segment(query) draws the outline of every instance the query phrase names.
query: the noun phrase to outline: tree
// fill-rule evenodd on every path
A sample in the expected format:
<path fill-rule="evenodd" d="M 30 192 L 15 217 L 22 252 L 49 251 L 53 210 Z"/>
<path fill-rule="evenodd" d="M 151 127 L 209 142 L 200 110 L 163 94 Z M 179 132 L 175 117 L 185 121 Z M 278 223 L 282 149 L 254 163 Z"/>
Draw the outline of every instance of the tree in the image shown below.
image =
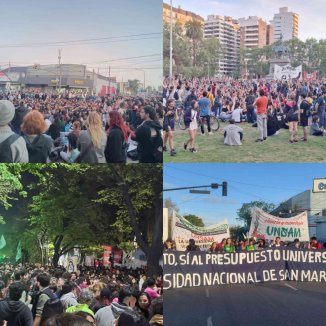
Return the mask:
<path fill-rule="evenodd" d="M 22 190 L 23 186 L 20 182 L 20 166 L 15 164 L 0 164 L 0 207 L 2 207 L 7 211 L 12 205 L 11 201 L 18 199 L 12 195 L 18 192 L 22 196 L 26 196 L 26 192 Z M 0 224 L 4 223 L 3 217 L 0 214 Z"/>
<path fill-rule="evenodd" d="M 237 220 L 238 220 L 244 223 L 247 228 L 249 228 L 251 223 L 251 217 L 252 209 L 255 207 L 261 208 L 263 210 L 269 213 L 270 212 L 276 207 L 273 203 L 269 203 L 262 201 L 253 201 L 249 203 L 244 203 L 241 208 L 237 211 L 238 216 Z"/>
<path fill-rule="evenodd" d="M 248 228 L 244 226 L 236 225 L 234 226 L 230 226 L 229 230 L 230 232 L 230 237 L 233 239 L 241 239 L 245 236 L 244 235 L 246 236 L 247 231 L 248 233 Z"/>
<path fill-rule="evenodd" d="M 133 94 L 136 95 L 140 86 L 140 81 L 138 79 L 134 79 L 132 80 L 128 80 L 128 83 L 129 85 L 127 89 Z"/>
<path fill-rule="evenodd" d="M 202 40 L 203 36 L 203 27 L 200 21 L 193 20 L 192 21 L 188 21 L 185 25 L 186 31 L 186 35 L 189 39 L 191 42 L 192 54 L 192 58 L 193 66 L 196 66 L 198 62 L 197 61 L 197 57 L 199 50 L 199 45 Z"/>
<path fill-rule="evenodd" d="M 40 255 L 35 255 L 31 250 L 39 251 L 36 235 L 43 235 L 53 247 L 53 264 L 57 266 L 59 257 L 76 246 L 85 250 L 101 245 L 108 244 L 115 246 L 125 246 L 136 238 L 138 245 L 146 254 L 148 261 L 148 271 L 151 276 L 159 271 L 159 260 L 163 252 L 162 243 L 162 167 L 158 165 L 120 165 L 71 165 L 67 164 L 29 165 L 21 164 L 24 171 L 23 177 L 29 174 L 33 174 L 36 180 L 32 182 L 26 182 L 23 188 L 29 190 L 28 201 L 24 205 L 19 217 L 15 218 L 17 222 L 16 230 L 20 230 L 19 234 L 30 258 L 37 259 Z"/>
<path fill-rule="evenodd" d="M 204 227 L 205 225 L 202 219 L 202 218 L 199 217 L 193 214 L 187 214 L 183 216 L 183 217 L 187 220 L 193 225 L 199 227 Z"/>

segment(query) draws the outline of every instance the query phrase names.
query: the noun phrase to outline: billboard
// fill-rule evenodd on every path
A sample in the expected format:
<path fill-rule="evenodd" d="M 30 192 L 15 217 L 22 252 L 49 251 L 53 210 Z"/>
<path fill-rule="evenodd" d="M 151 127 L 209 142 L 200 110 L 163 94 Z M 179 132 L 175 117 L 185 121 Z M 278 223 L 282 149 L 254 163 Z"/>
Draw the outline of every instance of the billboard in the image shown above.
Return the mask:
<path fill-rule="evenodd" d="M 326 178 L 321 178 L 323 179 L 314 179 L 313 182 L 313 192 L 315 193 L 326 192 Z"/>

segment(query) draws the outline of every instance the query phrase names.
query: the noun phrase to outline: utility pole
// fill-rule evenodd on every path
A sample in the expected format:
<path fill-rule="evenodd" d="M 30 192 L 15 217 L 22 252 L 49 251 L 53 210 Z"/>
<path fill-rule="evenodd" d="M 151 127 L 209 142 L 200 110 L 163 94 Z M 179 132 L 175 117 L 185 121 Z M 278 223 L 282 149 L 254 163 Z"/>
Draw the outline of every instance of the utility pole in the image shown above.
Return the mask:
<path fill-rule="evenodd" d="M 61 49 L 59 49 L 59 54 L 58 58 L 59 62 L 59 96 L 60 98 L 61 89 L 61 85 L 62 79 L 61 81 L 62 76 L 61 65 Z"/>
<path fill-rule="evenodd" d="M 9 92 L 11 88 L 11 83 L 10 82 L 11 80 L 9 76 L 10 76 L 10 71 L 11 65 L 9 60 L 8 74 L 8 81 L 9 79 L 8 83 L 9 87 Z"/>
<path fill-rule="evenodd" d="M 145 81 L 145 70 L 143 71 L 144 75 L 144 90 L 146 90 Z"/>
<path fill-rule="evenodd" d="M 109 96 L 111 92 L 111 68 L 109 65 Z"/>
<path fill-rule="evenodd" d="M 170 84 L 172 84 L 172 45 L 173 47 L 172 40 L 172 11 L 173 13 L 172 4 L 172 0 L 170 0 L 170 69 L 169 73 L 170 77 Z"/>

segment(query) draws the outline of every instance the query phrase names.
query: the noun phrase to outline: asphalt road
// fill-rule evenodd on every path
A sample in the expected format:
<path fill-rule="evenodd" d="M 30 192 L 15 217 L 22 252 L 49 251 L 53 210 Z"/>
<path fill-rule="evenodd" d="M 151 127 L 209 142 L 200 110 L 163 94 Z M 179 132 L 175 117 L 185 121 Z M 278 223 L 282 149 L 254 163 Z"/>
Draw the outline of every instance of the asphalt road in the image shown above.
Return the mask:
<path fill-rule="evenodd" d="M 326 325 L 326 283 L 300 282 L 270 282 L 256 284 L 224 285 L 213 287 L 185 288 L 164 291 L 164 326 L 235 326 L 247 325 L 254 326 L 258 325 L 267 326 L 271 325 L 286 326 L 317 326 Z"/>

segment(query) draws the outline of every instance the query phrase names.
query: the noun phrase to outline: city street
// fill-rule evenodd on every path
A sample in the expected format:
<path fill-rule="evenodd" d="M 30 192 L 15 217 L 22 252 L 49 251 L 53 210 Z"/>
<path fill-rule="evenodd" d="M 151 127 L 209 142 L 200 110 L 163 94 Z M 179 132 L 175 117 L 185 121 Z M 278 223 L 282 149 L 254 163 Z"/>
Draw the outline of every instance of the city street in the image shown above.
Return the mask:
<path fill-rule="evenodd" d="M 311 326 L 324 324 L 321 321 L 326 319 L 326 284 L 322 283 L 282 282 L 269 283 L 238 285 L 229 285 L 216 287 L 184 288 L 165 291 L 165 326 L 171 326 L 175 325 L 182 326 L 188 325 L 205 326 L 210 326 L 217 325 L 221 326 L 234 325 L 294 325 L 298 326 L 303 325 L 307 325 Z"/>

